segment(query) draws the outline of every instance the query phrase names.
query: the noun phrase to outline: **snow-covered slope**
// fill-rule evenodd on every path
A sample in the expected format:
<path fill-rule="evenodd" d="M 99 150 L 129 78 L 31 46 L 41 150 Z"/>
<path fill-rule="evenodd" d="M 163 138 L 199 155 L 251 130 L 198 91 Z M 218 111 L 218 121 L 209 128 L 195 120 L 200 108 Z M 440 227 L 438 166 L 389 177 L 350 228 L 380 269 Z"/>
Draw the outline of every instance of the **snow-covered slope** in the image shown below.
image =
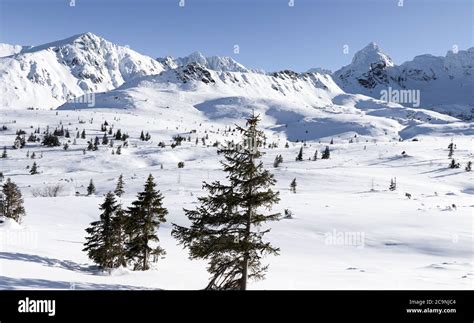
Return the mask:
<path fill-rule="evenodd" d="M 474 47 L 467 50 L 460 50 L 455 53 L 449 51 L 445 57 L 438 57 L 430 55 L 417 56 L 412 60 L 397 66 L 388 55 L 384 54 L 378 45 L 371 43 L 356 54 L 350 64 L 333 73 L 334 80 L 345 92 L 362 94 L 381 99 L 383 90 L 414 90 L 420 92 L 420 107 L 429 108 L 444 113 L 468 119 L 472 117 L 474 104 Z M 412 107 L 414 102 L 399 102 Z"/>
<path fill-rule="evenodd" d="M 250 70 L 245 67 L 230 57 L 224 56 L 214 56 L 206 57 L 200 52 L 196 51 L 187 56 L 175 58 L 171 56 L 167 56 L 163 58 L 156 59 L 164 66 L 169 69 L 176 69 L 174 68 L 185 66 L 192 63 L 196 63 L 209 69 L 217 71 L 249 72 Z"/>
<path fill-rule="evenodd" d="M 0 108 L 56 108 L 64 103 L 87 93 L 107 92 L 127 83 L 123 89 L 138 86 L 133 80 L 139 78 L 141 82 L 165 82 L 169 87 L 183 91 L 192 90 L 194 85 L 181 86 L 181 82 L 186 83 L 186 72 L 194 73 L 199 71 L 190 71 L 188 66 L 198 66 L 211 73 L 209 82 L 221 97 L 230 95 L 266 99 L 276 99 L 303 106 L 319 107 L 335 104 L 331 99 L 338 95 L 348 93 L 382 99 L 381 90 L 420 90 L 420 104 L 416 105 L 412 102 L 397 102 L 406 106 L 426 108 L 465 119 L 472 118 L 474 106 L 474 48 L 463 51 L 449 52 L 445 58 L 428 55 L 417 56 L 413 60 L 398 66 L 373 42 L 354 55 L 352 63 L 331 74 L 322 68 L 311 69 L 306 73 L 299 74 L 289 71 L 270 73 L 249 69 L 229 57 L 212 56 L 206 57 L 198 51 L 180 59 L 169 56 L 155 60 L 125 47 L 116 45 L 91 33 L 86 33 L 63 40 L 35 47 L 26 47 L 6 45 L 0 46 L 0 51 L 11 56 L 0 58 Z M 202 87 L 212 98 L 218 98 L 207 90 L 210 86 Z M 154 96 L 158 94 L 148 91 L 147 95 Z M 141 97 L 140 101 L 148 101 L 147 97 Z M 152 76 L 148 80 L 141 76 Z M 166 70 L 162 77 L 157 75 Z"/>
<path fill-rule="evenodd" d="M 352 137 L 358 135 L 373 137 L 386 136 L 397 139 L 404 128 L 409 127 L 413 128 L 409 135 L 414 136 L 418 125 L 425 124 L 449 124 L 460 120 L 428 110 L 408 108 L 394 103 L 387 103 L 362 95 L 345 94 L 333 81 L 330 75 L 323 75 L 316 73 L 307 73 L 299 74 L 288 70 L 269 74 L 264 74 L 233 72 L 218 72 L 194 63 L 186 66 L 168 70 L 158 75 L 137 78 L 110 92 L 98 94 L 95 99 L 95 108 L 131 109 L 139 113 L 154 111 L 186 120 L 196 117 L 196 112 L 204 120 L 217 120 L 225 123 L 241 118 L 254 110 L 263 116 L 263 124 L 269 129 L 284 133 L 289 140 L 311 140 L 334 136 Z M 89 108 L 87 103 L 67 103 L 58 108 L 62 110 L 68 110 Z"/>
<path fill-rule="evenodd" d="M 307 71 L 308 73 L 312 73 L 327 74 L 331 75 L 332 73 L 332 71 L 328 69 L 326 69 L 319 67 L 314 67 L 316 68 L 312 68 Z"/>
<path fill-rule="evenodd" d="M 189 225 L 183 209 L 195 209 L 198 196 L 203 196 L 202 181 L 226 180 L 219 161 L 223 159 L 212 145 L 215 141 L 242 140 L 237 131 L 222 131 L 244 121 L 235 119 L 223 125 L 206 119 L 197 112 L 187 115 L 174 103 L 169 109 L 159 106 L 136 110 L 91 109 L 59 111 L 0 110 L 0 118 L 9 128 L 0 132 L 0 147 L 8 146 L 8 159 L 0 159 L 0 172 L 19 185 L 25 200 L 26 215 L 21 226 L 14 223 L 0 223 L 0 289 L 202 289 L 208 283 L 207 262 L 202 260 L 189 260 L 188 253 L 171 235 L 171 224 Z M 360 136 L 350 141 L 336 137 L 332 146 L 328 140 L 294 143 L 285 148 L 286 137 L 265 129 L 269 142 L 278 143 L 276 148 L 264 148 L 263 164 L 275 177 L 281 200 L 272 211 L 283 213 L 286 208 L 293 212 L 293 218 L 269 224 L 268 241 L 280 249 L 280 256 L 267 256 L 262 261 L 270 266 L 266 279 L 249 283 L 251 289 L 472 289 L 474 274 L 472 254 L 472 220 L 474 188 L 472 174 L 461 169 L 449 169 L 448 146 L 451 136 L 418 136 L 419 141 L 366 140 Z M 114 188 L 119 175 L 123 174 L 126 193 L 119 198 L 124 208 L 129 207 L 151 172 L 156 179 L 157 187 L 163 194 L 165 207 L 170 211 L 166 221 L 158 230 L 160 244 L 167 252 L 166 258 L 160 260 L 152 270 L 140 272 L 120 268 L 109 274 L 98 270 L 83 251 L 87 226 L 99 217 L 103 195 Z M 71 129 L 86 130 L 87 139 L 71 138 L 70 147 L 66 152 L 62 147 L 45 147 L 29 141 L 24 149 L 11 149 L 17 128 L 29 132 L 30 127 L 53 128 L 61 123 Z M 121 142 L 116 140 L 113 148 L 103 145 L 96 151 L 82 152 L 95 136 L 102 137 L 101 125 L 105 121 L 130 135 L 128 147 L 123 149 L 121 155 L 111 153 Z M 455 159 L 464 166 L 474 159 L 472 129 L 471 136 L 455 136 Z M 33 192 L 60 184 L 61 190 L 57 197 L 35 197 Z M 331 150 L 331 159 L 306 160 L 316 152 L 323 150 L 327 144 Z M 191 139 L 172 149 L 170 145 L 176 133 Z M 97 190 L 96 194 L 85 196 L 86 189 L 92 177 Z M 26 168 L 34 162 L 38 163 L 40 174 L 30 175 Z M 151 141 L 140 141 L 139 136 L 143 129 L 151 134 Z M 281 154 L 284 161 L 280 167 L 273 168 L 274 157 Z M 236 99 L 216 106 L 219 110 L 239 103 Z M 289 191 L 289 184 L 295 177 L 298 184 L 296 194 Z M 392 177 L 397 178 L 397 191 L 387 189 Z M 305 161 L 294 161 L 302 146 Z M 36 153 L 36 160 L 26 156 L 27 151 Z M 185 163 L 184 169 L 176 166 L 181 160 Z M 354 115 L 348 115 L 348 122 L 355 120 Z M 167 143 L 165 148 L 158 147 L 159 142 Z M 208 137 L 206 146 L 200 139 Z M 321 132 L 326 121 L 321 119 Z M 241 100 L 243 108 L 249 102 Z"/>
<path fill-rule="evenodd" d="M 109 91 L 136 77 L 145 75 L 156 74 L 163 70 L 162 65 L 154 59 L 140 54 L 128 48 L 116 45 L 92 33 L 86 33 L 59 41 L 25 49 L 15 56 L 0 58 L 0 107 L 21 108 L 55 108 L 67 100 L 87 93 Z"/>
<path fill-rule="evenodd" d="M 4 57 L 14 55 L 19 53 L 23 50 L 31 47 L 28 46 L 14 45 L 4 43 L 0 43 L 0 57 Z"/>

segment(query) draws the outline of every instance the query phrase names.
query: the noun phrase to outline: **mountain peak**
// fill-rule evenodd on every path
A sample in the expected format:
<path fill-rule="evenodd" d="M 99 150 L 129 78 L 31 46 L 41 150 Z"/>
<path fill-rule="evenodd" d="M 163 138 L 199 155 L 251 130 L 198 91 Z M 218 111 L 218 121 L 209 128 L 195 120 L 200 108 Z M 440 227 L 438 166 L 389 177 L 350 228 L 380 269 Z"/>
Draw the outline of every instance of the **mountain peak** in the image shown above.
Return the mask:
<path fill-rule="evenodd" d="M 77 34 L 73 36 L 60 40 L 40 45 L 31 47 L 22 52 L 34 52 L 44 50 L 50 48 L 55 48 L 68 45 L 73 45 L 82 42 L 99 44 L 104 41 L 110 43 L 103 38 L 93 33 L 89 32 L 84 32 L 86 33 Z"/>
<path fill-rule="evenodd" d="M 389 67 L 395 66 L 392 60 L 389 56 L 382 52 L 381 48 L 374 42 L 370 42 L 367 46 L 360 50 L 354 55 L 351 65 L 355 65 L 364 69 L 370 68 L 374 65 L 382 65 Z"/>
<path fill-rule="evenodd" d="M 232 58 L 227 56 L 211 56 L 205 57 L 201 52 L 197 51 L 183 57 L 174 58 L 169 56 L 162 58 L 157 58 L 157 60 L 169 69 L 173 69 L 178 67 L 185 66 L 192 63 L 196 63 L 206 68 L 217 71 L 245 72 L 249 71 L 248 69 L 236 61 Z"/>

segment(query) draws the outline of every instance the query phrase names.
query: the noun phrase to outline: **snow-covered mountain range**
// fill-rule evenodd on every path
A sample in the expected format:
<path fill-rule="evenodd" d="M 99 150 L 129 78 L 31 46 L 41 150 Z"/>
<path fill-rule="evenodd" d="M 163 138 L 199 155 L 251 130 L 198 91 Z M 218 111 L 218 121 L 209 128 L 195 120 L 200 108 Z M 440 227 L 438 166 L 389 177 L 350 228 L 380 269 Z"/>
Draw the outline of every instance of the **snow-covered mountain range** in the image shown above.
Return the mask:
<path fill-rule="evenodd" d="M 200 65 L 209 69 L 219 71 L 248 72 L 252 72 L 252 70 L 248 69 L 230 57 L 226 57 L 216 56 L 206 57 L 200 52 L 195 52 L 188 55 L 190 56 L 175 58 L 171 56 L 167 56 L 163 58 L 156 58 L 160 63 L 168 69 L 174 69 L 178 67 L 185 66 L 191 63 L 196 63 Z"/>
<path fill-rule="evenodd" d="M 202 182 L 228 181 L 222 169 L 223 155 L 217 152 L 220 145 L 241 142 L 242 135 L 235 126 L 245 124 L 245 118 L 254 111 L 260 118 L 259 126 L 265 135 L 260 162 L 276 179 L 274 190 L 280 192 L 280 202 L 270 212 L 285 215 L 281 220 L 260 228 L 268 232 L 268 241 L 280 249 L 279 256 L 264 257 L 270 268 L 265 280 L 251 281 L 253 289 L 472 289 L 474 274 L 472 258 L 472 219 L 474 186 L 472 176 L 474 125 L 472 121 L 472 49 L 449 54 L 445 57 L 419 56 L 412 61 L 397 65 L 373 43 L 356 54 L 351 64 L 335 72 L 318 67 L 303 73 L 286 70 L 268 73 L 247 68 L 230 57 L 207 57 L 197 52 L 185 57 L 151 58 L 90 33 L 86 33 L 63 40 L 39 46 L 0 45 L 0 156 L 0 182 L 11 179 L 22 192 L 26 214 L 21 225 L 12 219 L 0 218 L 0 289 L 203 289 L 209 278 L 207 261 L 190 261 L 188 252 L 172 235 L 172 224 L 187 226 L 190 222 L 184 211 L 194 209 L 204 193 Z M 114 189 L 119 177 L 124 179 L 124 191 L 117 200 L 125 211 L 134 203 L 149 174 L 153 174 L 168 212 L 165 223 L 157 228 L 160 244 L 168 253 L 148 271 L 134 271 L 132 267 L 101 271 L 83 250 L 88 226 L 101 218 L 104 195 Z M 383 101 L 381 91 L 419 91 L 419 105 Z M 47 133 L 57 135 L 59 146 L 48 146 L 45 139 Z M 322 158 L 322 152 L 330 149 L 330 158 Z"/>
<path fill-rule="evenodd" d="M 347 93 L 359 93 L 377 98 L 381 98 L 381 91 L 389 89 L 400 90 L 420 91 L 420 106 L 426 108 L 456 116 L 468 118 L 473 115 L 474 101 L 474 47 L 456 52 L 449 51 L 445 57 L 439 57 L 431 55 L 424 55 L 416 56 L 412 61 L 408 61 L 400 65 L 396 65 L 388 55 L 384 54 L 378 45 L 374 43 L 370 44 L 355 54 L 351 64 L 343 67 L 333 74 L 334 81 Z"/>
<path fill-rule="evenodd" d="M 68 101 L 85 94 L 110 92 L 99 96 L 99 104 L 105 104 L 101 98 L 108 102 L 112 96 L 117 103 L 129 108 L 138 105 L 161 92 L 148 93 L 133 103 L 134 94 L 120 98 L 115 89 L 120 93 L 143 84 L 158 83 L 170 88 L 179 89 L 181 98 L 198 88 L 214 97 L 213 92 L 219 95 L 248 97 L 286 101 L 286 105 L 299 104 L 294 109 L 304 106 L 315 108 L 325 106 L 337 107 L 341 95 L 363 95 L 366 102 L 369 96 L 378 100 L 383 99 L 381 92 L 388 89 L 398 91 L 404 90 L 419 91 L 420 101 L 418 106 L 410 102 L 398 102 L 405 106 L 425 108 L 465 119 L 472 119 L 474 103 L 474 48 L 449 53 L 444 57 L 425 55 L 417 56 L 411 61 L 398 65 L 373 42 L 357 53 L 350 64 L 333 73 L 320 68 L 312 69 L 305 73 L 286 71 L 270 73 L 249 69 L 229 57 L 206 57 L 198 51 L 186 57 L 175 58 L 170 56 L 156 59 L 140 54 L 126 47 L 116 45 L 92 33 L 86 33 L 63 40 L 34 47 L 11 46 L 4 44 L 0 47 L 2 55 L 0 59 L 0 107 L 17 108 L 56 108 Z M 69 108 L 77 105 L 65 104 Z"/>
<path fill-rule="evenodd" d="M 109 91 L 136 77 L 153 74 L 157 74 L 164 70 L 163 66 L 154 59 L 140 54 L 128 48 L 116 45 L 92 33 L 86 33 L 63 40 L 24 49 L 12 56 L 0 58 L 0 106 L 16 108 L 55 108 L 68 100 L 86 93 Z"/>

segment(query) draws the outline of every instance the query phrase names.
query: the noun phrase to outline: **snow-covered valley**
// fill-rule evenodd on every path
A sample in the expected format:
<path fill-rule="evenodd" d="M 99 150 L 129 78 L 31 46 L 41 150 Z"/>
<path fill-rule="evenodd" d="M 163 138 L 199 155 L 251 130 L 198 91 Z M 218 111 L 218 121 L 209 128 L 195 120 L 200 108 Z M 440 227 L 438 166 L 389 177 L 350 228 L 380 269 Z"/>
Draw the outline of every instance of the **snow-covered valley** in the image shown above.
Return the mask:
<path fill-rule="evenodd" d="M 187 254 L 170 235 L 171 223 L 186 224 L 183 208 L 192 208 L 201 193 L 201 182 L 224 178 L 215 147 L 195 143 L 195 139 L 209 135 L 208 144 L 225 137 L 223 130 L 229 124 L 189 119 L 187 124 L 179 118 L 159 116 L 154 113 L 99 109 L 71 111 L 1 111 L 2 118 L 10 129 L 0 135 L 0 146 L 10 145 L 15 136 L 14 130 L 62 123 L 69 129 L 85 129 L 88 136 L 101 135 L 100 124 L 106 120 L 130 134 L 130 145 L 119 155 L 111 155 L 113 148 L 101 146 L 98 151 L 83 153 L 87 141 L 81 138 L 65 152 L 62 147 L 46 148 L 29 143 L 22 150 L 8 150 L 9 157 L 0 162 L 0 171 L 17 183 L 24 195 L 27 214 L 21 226 L 7 223 L 0 225 L 2 234 L 1 269 L 1 288 L 146 288 L 189 289 L 202 288 L 207 281 L 206 262 L 188 260 Z M 351 142 L 334 135 L 334 145 L 328 145 L 330 138 L 306 142 L 303 162 L 296 162 L 295 157 L 302 144 L 293 142 L 286 148 L 284 134 L 268 131 L 269 140 L 279 143 L 278 148 L 265 148 L 264 165 L 275 174 L 281 199 L 276 211 L 290 209 L 294 214 L 293 219 L 284 219 L 272 225 L 268 239 L 281 249 L 281 255 L 264 260 L 271 265 L 267 279 L 250 285 L 254 289 L 341 289 L 418 288 L 427 289 L 472 288 L 474 274 L 472 258 L 473 185 L 472 174 L 463 169 L 448 169 L 447 147 L 453 137 L 457 147 L 454 158 L 463 165 L 473 158 L 473 136 L 417 136 L 418 141 L 407 140 L 402 142 L 388 138 L 368 139 L 357 137 Z M 111 275 L 100 274 L 82 251 L 86 226 L 98 217 L 98 207 L 107 191 L 113 190 L 119 175 L 123 173 L 126 187 L 121 203 L 128 205 L 142 187 L 149 172 L 154 175 L 169 212 L 168 222 L 159 229 L 158 235 L 168 255 L 158 262 L 156 269 L 143 272 L 116 270 Z M 174 148 L 158 148 L 158 142 L 170 143 L 171 135 L 178 132 L 183 134 L 192 130 L 191 141 Z M 34 197 L 32 191 L 57 184 L 62 187 L 58 197 Z M 331 147 L 331 159 L 305 160 L 327 145 Z M 26 167 L 33 162 L 26 152 L 36 152 L 40 175 L 30 175 Z M 94 180 L 97 190 L 94 196 L 84 196 L 90 179 Z M 142 129 L 148 130 L 153 138 L 145 143 L 137 138 Z M 273 160 L 278 153 L 285 159 L 281 167 L 273 168 Z M 397 177 L 398 188 L 394 192 L 387 190 L 392 177 Z M 296 195 L 290 192 L 289 185 L 294 177 L 298 184 Z M 178 161 L 184 161 L 186 167 L 177 169 Z M 350 234 L 353 240 L 341 239 L 341 235 Z M 410 193 L 413 197 L 409 200 L 404 193 Z"/>
<path fill-rule="evenodd" d="M 294 216 L 269 224 L 268 241 L 280 249 L 280 255 L 264 257 L 263 262 L 270 265 L 265 280 L 250 282 L 249 289 L 474 289 L 473 235 L 474 227 L 474 189 L 473 172 L 466 171 L 467 164 L 474 159 L 474 128 L 471 118 L 459 118 L 443 109 L 457 104 L 465 117 L 473 109 L 471 72 L 472 48 L 461 53 L 461 80 L 431 86 L 423 82 L 421 107 L 411 107 L 377 99 L 372 90 L 359 91 L 352 81 L 336 79 L 341 74 L 251 71 L 231 59 L 194 54 L 189 58 L 155 60 L 87 33 L 79 37 L 37 47 L 1 46 L 11 56 L 0 58 L 0 148 L 6 147 L 7 158 L 0 158 L 0 173 L 18 185 L 24 197 L 26 214 L 21 225 L 7 218 L 0 226 L 0 289 L 199 289 L 205 287 L 209 277 L 205 260 L 188 260 L 188 253 L 171 235 L 172 223 L 188 225 L 183 209 L 193 209 L 203 192 L 202 181 L 225 180 L 216 146 L 228 141 L 240 142 L 241 138 L 234 125 L 245 126 L 245 120 L 253 111 L 261 117 L 267 145 L 262 150 L 264 167 L 274 174 L 281 201 L 273 209 L 277 212 L 291 211 Z M 159 242 L 168 254 L 151 269 L 143 272 L 120 268 L 109 272 L 99 271 L 83 251 L 87 226 L 99 218 L 99 207 L 106 193 L 114 190 L 118 177 L 123 174 L 126 192 L 118 199 L 124 207 L 130 206 L 150 173 L 154 176 L 169 214 L 158 231 Z M 48 126 L 50 131 L 63 127 L 70 132 L 70 137 L 60 136 L 61 146 L 47 148 L 38 141 L 28 141 L 21 150 L 13 147 L 18 130 L 41 137 Z M 433 108 L 440 93 L 424 107 L 423 97 L 443 85 L 456 86 L 463 83 L 458 100 L 448 96 L 440 109 Z M 102 128 L 106 120 L 110 131 L 128 133 L 128 145 L 117 154 L 117 147 L 124 144 Z M 88 142 L 105 136 L 115 144 L 99 144 L 97 150 L 88 150 Z M 58 197 L 43 197 L 44 189 L 59 187 Z M 96 186 L 95 194 L 85 195 L 91 178 Z M 177 134 L 185 138 L 181 145 L 171 147 Z M 281 154 L 284 160 L 279 167 L 274 167 L 274 158 Z M 319 158 L 327 146 L 332 156 L 328 159 Z M 150 141 L 140 140 L 141 131 L 150 134 Z M 290 191 L 292 179 L 297 181 L 296 194 Z M 40 174 L 29 174 L 34 161 Z M 390 181 L 396 177 L 396 190 L 389 190 Z M 455 145 L 452 158 L 448 157 L 450 142 Z M 304 160 L 294 161 L 302 147 Z M 448 167 L 454 158 L 459 168 Z M 456 65 L 450 55 L 450 66 Z M 353 63 L 364 61 L 360 56 Z M 318 160 L 312 160 L 318 150 Z"/>

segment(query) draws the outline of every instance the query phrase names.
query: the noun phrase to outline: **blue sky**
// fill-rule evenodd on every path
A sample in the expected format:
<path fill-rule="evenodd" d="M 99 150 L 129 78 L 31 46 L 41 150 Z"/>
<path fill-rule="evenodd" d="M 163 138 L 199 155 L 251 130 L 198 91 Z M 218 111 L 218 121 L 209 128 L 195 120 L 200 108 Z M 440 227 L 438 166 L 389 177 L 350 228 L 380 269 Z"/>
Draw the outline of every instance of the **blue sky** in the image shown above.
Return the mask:
<path fill-rule="evenodd" d="M 0 0 L 0 42 L 28 45 L 36 45 L 90 31 L 118 44 L 127 45 L 141 53 L 156 57 L 168 55 L 184 56 L 198 49 L 206 55 L 223 55 L 230 56 L 248 67 L 261 68 L 270 71 L 285 69 L 304 71 L 312 67 L 322 67 L 334 70 L 349 63 L 355 51 L 374 41 L 399 64 L 420 54 L 443 55 L 456 44 L 461 50 L 473 46 L 474 0 L 405 0 L 402 7 L 398 6 L 400 0 L 294 0 L 294 6 L 288 6 L 290 0 L 185 0 L 184 8 L 179 6 L 180 0 L 75 0 L 75 7 L 70 7 L 70 0 Z M 239 45 L 240 53 L 234 55 L 234 45 Z M 343 45 L 349 45 L 349 54 L 344 54 Z"/>

